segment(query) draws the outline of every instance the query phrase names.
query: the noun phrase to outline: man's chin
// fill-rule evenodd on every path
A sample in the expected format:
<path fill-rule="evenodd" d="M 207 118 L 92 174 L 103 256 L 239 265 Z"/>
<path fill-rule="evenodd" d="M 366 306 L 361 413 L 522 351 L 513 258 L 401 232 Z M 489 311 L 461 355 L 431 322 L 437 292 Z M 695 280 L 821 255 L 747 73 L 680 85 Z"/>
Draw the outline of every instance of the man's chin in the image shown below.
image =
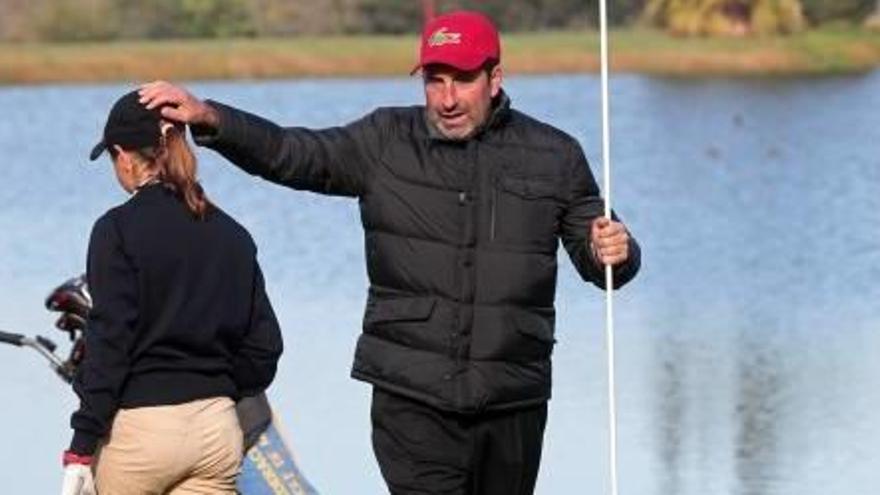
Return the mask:
<path fill-rule="evenodd" d="M 465 140 L 469 138 L 473 135 L 474 129 L 472 126 L 462 126 L 448 127 L 441 124 L 438 127 L 439 132 L 447 139 L 452 140 Z"/>

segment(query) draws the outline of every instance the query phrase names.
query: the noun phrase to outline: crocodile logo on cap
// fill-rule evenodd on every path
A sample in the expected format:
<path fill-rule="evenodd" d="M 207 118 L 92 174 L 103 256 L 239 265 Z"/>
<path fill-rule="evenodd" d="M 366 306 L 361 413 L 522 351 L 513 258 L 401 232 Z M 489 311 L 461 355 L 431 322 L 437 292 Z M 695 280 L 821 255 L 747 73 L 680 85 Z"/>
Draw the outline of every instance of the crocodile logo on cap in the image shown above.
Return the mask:
<path fill-rule="evenodd" d="M 428 40 L 428 45 L 433 47 L 446 45 L 449 44 L 461 44 L 461 33 L 453 33 L 447 32 L 447 27 L 442 27 L 433 32 Z"/>

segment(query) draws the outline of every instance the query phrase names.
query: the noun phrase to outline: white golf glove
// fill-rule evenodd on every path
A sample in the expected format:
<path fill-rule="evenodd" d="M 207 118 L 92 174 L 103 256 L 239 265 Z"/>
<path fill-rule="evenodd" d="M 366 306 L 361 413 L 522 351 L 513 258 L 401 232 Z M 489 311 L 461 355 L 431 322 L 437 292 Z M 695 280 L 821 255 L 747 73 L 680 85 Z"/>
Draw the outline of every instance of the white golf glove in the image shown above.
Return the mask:
<path fill-rule="evenodd" d="M 73 463 L 67 465 L 64 469 L 64 475 L 61 495 L 96 495 L 96 491 L 90 465 L 78 464 Z"/>

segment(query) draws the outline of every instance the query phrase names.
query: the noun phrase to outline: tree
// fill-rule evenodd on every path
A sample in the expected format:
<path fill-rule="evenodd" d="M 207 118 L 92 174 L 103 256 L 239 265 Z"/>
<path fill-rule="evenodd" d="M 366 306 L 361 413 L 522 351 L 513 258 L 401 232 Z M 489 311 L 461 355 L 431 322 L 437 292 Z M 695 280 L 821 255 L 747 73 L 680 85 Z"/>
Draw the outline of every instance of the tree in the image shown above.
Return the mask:
<path fill-rule="evenodd" d="M 179 34 L 188 37 L 210 38 L 217 37 L 223 38 L 230 37 L 251 36 L 255 35 L 255 29 L 246 0 L 181 0 L 179 4 L 181 9 L 181 16 L 179 20 Z"/>
<path fill-rule="evenodd" d="M 415 33 L 419 31 L 422 24 L 423 7 L 422 3 L 411 0 L 362 0 L 358 8 L 362 23 L 362 28 L 369 32 L 388 33 Z"/>
<path fill-rule="evenodd" d="M 106 39 L 111 39 L 119 35 L 120 27 L 112 0 L 55 0 L 41 5 L 41 9 L 30 11 L 31 21 L 40 39 L 56 41 L 72 41 Z"/>
<path fill-rule="evenodd" d="M 649 23 L 666 29 L 675 34 L 688 36 L 699 35 L 716 35 L 739 36 L 754 34 L 782 34 L 796 32 L 802 30 L 806 24 L 800 0 L 649 0 L 642 17 Z"/>
<path fill-rule="evenodd" d="M 286 36 L 308 32 L 305 28 L 303 20 L 304 13 L 314 9 L 314 0 L 310 6 L 310 3 L 302 0 L 253 0 L 249 2 L 251 13 L 258 36 Z"/>

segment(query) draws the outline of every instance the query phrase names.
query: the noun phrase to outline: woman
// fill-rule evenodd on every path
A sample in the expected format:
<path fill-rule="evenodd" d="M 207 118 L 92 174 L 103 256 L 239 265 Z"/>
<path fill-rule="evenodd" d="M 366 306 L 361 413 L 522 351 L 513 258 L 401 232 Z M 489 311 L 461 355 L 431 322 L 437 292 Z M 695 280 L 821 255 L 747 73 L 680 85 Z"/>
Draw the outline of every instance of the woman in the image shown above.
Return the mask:
<path fill-rule="evenodd" d="M 266 293 L 253 242 L 246 230 L 210 202 L 196 179 L 196 163 L 185 137 L 185 129 L 162 120 L 158 110 L 148 110 L 139 103 L 136 91 L 119 98 L 110 112 L 102 140 L 91 153 L 92 161 L 108 150 L 120 185 L 132 195 L 127 202 L 106 212 L 94 225 L 89 245 L 87 275 L 93 299 L 86 335 L 86 355 L 73 384 L 82 404 L 70 421 L 75 434 L 64 456 L 65 478 L 62 495 L 91 493 L 92 472 L 96 490 L 103 495 L 146 494 L 235 493 L 235 480 L 242 456 L 242 434 L 234 409 L 235 399 L 260 393 L 273 379 L 282 347 L 279 327 Z"/>

